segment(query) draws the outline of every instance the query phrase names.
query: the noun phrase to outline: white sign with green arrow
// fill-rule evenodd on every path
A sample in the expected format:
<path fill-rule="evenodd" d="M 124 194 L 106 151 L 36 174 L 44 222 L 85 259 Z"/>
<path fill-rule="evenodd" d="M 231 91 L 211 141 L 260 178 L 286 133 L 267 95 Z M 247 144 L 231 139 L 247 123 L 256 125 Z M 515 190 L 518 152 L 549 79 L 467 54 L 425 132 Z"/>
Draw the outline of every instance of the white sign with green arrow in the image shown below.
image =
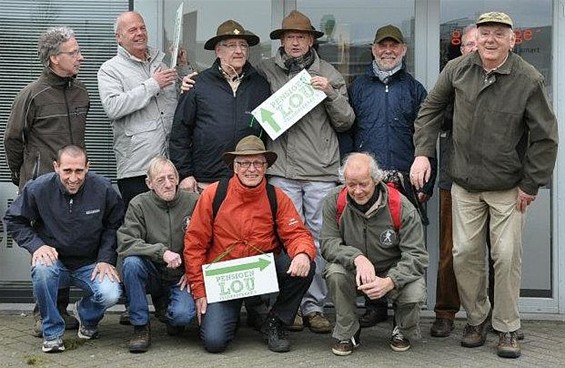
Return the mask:
<path fill-rule="evenodd" d="M 310 82 L 311 77 L 307 70 L 303 70 L 289 81 L 260 105 L 252 111 L 253 115 L 270 137 L 274 140 L 287 130 L 301 118 L 326 98 L 326 94 L 319 90 L 313 88 Z"/>
<path fill-rule="evenodd" d="M 275 263 L 273 253 L 269 253 L 260 255 L 202 265 L 207 298 L 207 302 L 211 303 L 235 299 L 244 298 L 256 295 L 279 292 Z"/>

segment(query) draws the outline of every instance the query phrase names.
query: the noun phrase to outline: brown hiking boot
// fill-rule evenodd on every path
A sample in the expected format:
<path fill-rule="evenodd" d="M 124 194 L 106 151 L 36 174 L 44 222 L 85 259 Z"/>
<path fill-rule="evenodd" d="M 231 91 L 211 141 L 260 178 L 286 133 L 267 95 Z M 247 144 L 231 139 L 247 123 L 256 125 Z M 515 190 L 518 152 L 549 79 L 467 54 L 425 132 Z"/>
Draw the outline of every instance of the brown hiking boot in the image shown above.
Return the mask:
<path fill-rule="evenodd" d="M 129 342 L 128 348 L 131 353 L 143 353 L 147 351 L 151 343 L 151 337 L 150 324 L 140 326 L 134 326 L 134 332 L 132 337 Z"/>
<path fill-rule="evenodd" d="M 304 325 L 309 327 L 312 332 L 317 333 L 331 333 L 332 327 L 330 321 L 320 312 L 314 312 L 304 316 Z"/>
<path fill-rule="evenodd" d="M 298 311 L 296 315 L 292 324 L 287 326 L 286 327 L 287 330 L 292 331 L 302 331 L 304 328 L 303 319 L 302 315 L 300 311 Z"/>
<path fill-rule="evenodd" d="M 488 326 L 490 323 L 490 319 L 486 318 L 480 325 L 476 326 L 472 326 L 467 323 L 463 331 L 463 336 L 461 342 L 461 346 L 472 348 L 481 346 L 485 344 L 488 330 Z"/>
<path fill-rule="evenodd" d="M 446 319 L 442 318 L 436 318 L 434 322 L 431 327 L 430 332 L 431 336 L 436 337 L 449 337 L 454 328 L 454 324 L 453 320 Z"/>
<path fill-rule="evenodd" d="M 497 347 L 497 355 L 504 358 L 518 358 L 521 354 L 521 350 L 520 345 L 518 341 L 517 331 L 512 332 L 499 333 L 499 341 Z"/>

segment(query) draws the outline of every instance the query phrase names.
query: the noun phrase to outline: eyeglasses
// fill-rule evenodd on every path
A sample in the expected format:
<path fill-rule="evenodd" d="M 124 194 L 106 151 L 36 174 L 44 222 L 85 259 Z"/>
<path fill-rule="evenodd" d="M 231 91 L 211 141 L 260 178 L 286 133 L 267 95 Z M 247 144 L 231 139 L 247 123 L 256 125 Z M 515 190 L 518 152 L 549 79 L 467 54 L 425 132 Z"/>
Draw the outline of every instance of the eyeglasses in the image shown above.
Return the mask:
<path fill-rule="evenodd" d="M 248 44 L 242 43 L 231 43 L 227 44 L 225 43 L 220 44 L 220 45 L 227 48 L 231 51 L 236 51 L 237 48 L 239 48 L 244 52 L 248 50 L 249 46 Z"/>
<path fill-rule="evenodd" d="M 245 169 L 251 168 L 250 167 L 252 163 L 254 167 L 256 169 L 261 169 L 268 163 L 265 161 L 235 161 L 236 164 Z"/>
<path fill-rule="evenodd" d="M 70 56 L 74 58 L 77 58 L 80 54 L 81 56 L 81 52 L 80 48 L 78 48 L 72 51 L 59 51 L 59 54 L 65 54 Z"/>

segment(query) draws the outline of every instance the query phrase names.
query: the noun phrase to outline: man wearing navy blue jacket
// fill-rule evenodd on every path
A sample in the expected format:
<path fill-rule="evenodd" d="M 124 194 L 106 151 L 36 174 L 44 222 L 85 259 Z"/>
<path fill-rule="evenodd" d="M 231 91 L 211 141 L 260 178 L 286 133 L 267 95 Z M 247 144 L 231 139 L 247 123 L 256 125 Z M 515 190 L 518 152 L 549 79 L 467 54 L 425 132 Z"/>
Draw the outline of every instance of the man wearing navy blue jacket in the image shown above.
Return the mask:
<path fill-rule="evenodd" d="M 340 153 L 343 158 L 350 152 L 367 152 L 372 154 L 385 174 L 385 181 L 395 183 L 414 205 L 418 210 L 425 226 L 428 222 L 423 204 L 432 196 L 435 177 L 420 191 L 416 192 L 412 188 L 408 175 L 414 157 L 414 145 L 413 141 L 414 123 L 420 106 L 427 94 L 423 85 L 405 70 L 404 58 L 408 49 L 402 31 L 393 25 L 386 25 L 377 30 L 372 48 L 373 61 L 366 73 L 356 78 L 350 88 L 350 102 L 356 117 L 355 123 L 350 131 L 340 136 Z M 373 301 L 368 303 L 365 315 L 360 318 L 361 327 L 370 327 L 387 318 L 387 305 Z M 432 164 L 435 172 L 435 160 Z"/>
<path fill-rule="evenodd" d="M 106 310 L 117 302 L 121 293 L 118 274 L 115 268 L 117 252 L 116 232 L 123 220 L 124 210 L 123 201 L 106 178 L 87 171 L 89 166 L 86 152 L 78 146 L 67 146 L 59 150 L 54 166 L 55 172 L 46 174 L 28 183 L 7 211 L 4 217 L 8 232 L 20 246 L 28 250 L 32 256 L 31 269 L 33 292 L 38 303 L 43 323 L 43 352 L 59 352 L 65 349 L 62 338 L 64 333 L 65 325 L 56 304 L 58 289 L 72 285 L 82 289 L 86 295 L 75 304 L 75 315 L 79 322 L 78 338 L 89 339 L 98 337 L 97 325 Z"/>

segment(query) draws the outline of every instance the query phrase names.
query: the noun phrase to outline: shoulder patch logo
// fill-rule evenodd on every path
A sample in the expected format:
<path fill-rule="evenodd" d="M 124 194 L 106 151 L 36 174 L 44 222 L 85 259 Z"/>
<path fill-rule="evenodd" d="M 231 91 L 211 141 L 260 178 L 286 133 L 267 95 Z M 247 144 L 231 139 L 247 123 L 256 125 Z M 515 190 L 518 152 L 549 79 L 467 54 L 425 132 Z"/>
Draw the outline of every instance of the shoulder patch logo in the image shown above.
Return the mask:
<path fill-rule="evenodd" d="M 398 242 L 397 235 L 395 231 L 390 229 L 387 229 L 380 234 L 380 241 L 382 245 L 383 248 L 389 248 L 393 246 Z"/>

